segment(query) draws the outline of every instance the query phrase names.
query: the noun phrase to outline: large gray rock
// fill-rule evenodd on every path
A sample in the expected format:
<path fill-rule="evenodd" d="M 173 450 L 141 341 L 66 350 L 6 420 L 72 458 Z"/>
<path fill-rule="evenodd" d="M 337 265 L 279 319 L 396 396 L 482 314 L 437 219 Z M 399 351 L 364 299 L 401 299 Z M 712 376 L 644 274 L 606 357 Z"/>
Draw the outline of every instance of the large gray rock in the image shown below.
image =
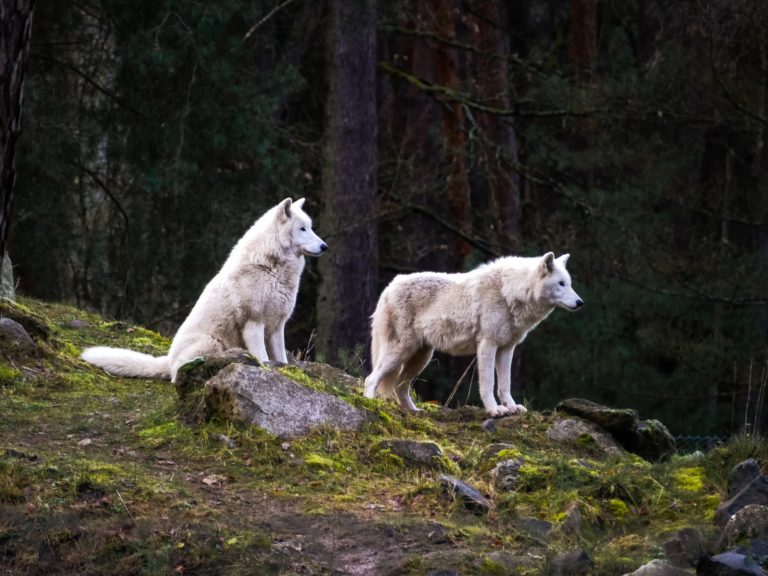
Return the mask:
<path fill-rule="evenodd" d="M 761 475 L 753 480 L 734 496 L 728 500 L 720 504 L 715 515 L 715 522 L 720 526 L 725 526 L 731 517 L 744 507 L 753 504 L 768 506 L 768 479 Z"/>
<path fill-rule="evenodd" d="M 595 423 L 580 419 L 573 418 L 561 420 L 555 423 L 547 432 L 547 436 L 552 440 L 561 443 L 571 444 L 582 443 L 586 441 L 592 442 L 604 452 L 609 455 L 620 455 L 624 454 L 624 450 L 614 438 L 602 428 Z"/>
<path fill-rule="evenodd" d="M 610 433 L 623 448 L 648 460 L 655 461 L 661 460 L 674 453 L 676 449 L 674 437 L 662 423 L 656 420 L 639 420 L 636 410 L 611 408 L 583 399 L 575 398 L 562 401 L 556 407 L 558 411 L 573 415 L 598 425 Z"/>
<path fill-rule="evenodd" d="M 357 430 L 371 417 L 366 411 L 356 408 L 334 396 L 310 389 L 277 372 L 241 364 L 229 364 L 206 382 L 204 392 L 205 414 L 207 418 L 219 417 L 255 425 L 280 438 L 290 438 L 305 435 L 316 427 L 331 427 L 347 430 Z"/>
<path fill-rule="evenodd" d="M 204 358 L 200 357 L 192 360 L 181 366 L 177 373 L 175 383 L 176 389 L 180 397 L 183 398 L 192 393 L 203 390 L 207 381 L 217 374 L 223 368 L 232 364 L 242 364 L 257 367 L 261 366 L 260 362 L 245 350 L 237 347 L 223 352 L 211 354 Z"/>
<path fill-rule="evenodd" d="M 668 564 L 661 560 L 656 559 L 642 566 L 633 572 L 625 574 L 624 576 L 692 576 L 693 572 Z"/>
<path fill-rule="evenodd" d="M 727 480 L 728 498 L 731 498 L 740 492 L 745 487 L 762 474 L 758 463 L 754 458 L 750 458 L 735 465 L 730 471 Z"/>
<path fill-rule="evenodd" d="M 726 523 L 720 538 L 720 549 L 729 548 L 744 540 L 754 538 L 762 539 L 768 537 L 768 506 L 754 504 L 750 504 L 737 511 L 730 517 Z"/>
<path fill-rule="evenodd" d="M 405 463 L 414 465 L 431 466 L 439 466 L 443 453 L 440 447 L 436 444 L 432 442 L 401 439 L 394 439 L 381 441 L 375 446 L 375 450 L 388 450 L 393 454 L 402 458 Z"/>

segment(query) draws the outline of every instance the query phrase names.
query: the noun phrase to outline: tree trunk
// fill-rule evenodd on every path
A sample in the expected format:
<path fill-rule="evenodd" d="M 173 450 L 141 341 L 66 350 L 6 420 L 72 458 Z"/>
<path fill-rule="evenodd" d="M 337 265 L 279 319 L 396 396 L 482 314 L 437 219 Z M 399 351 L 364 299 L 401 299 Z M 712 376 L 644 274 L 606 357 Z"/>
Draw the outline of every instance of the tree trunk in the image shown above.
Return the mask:
<path fill-rule="evenodd" d="M 15 178 L 15 168 L 14 164 L 16 147 L 21 131 L 23 95 L 23 83 L 28 59 L 34 0 L 0 0 L 0 268 L 4 257 L 10 219 L 10 205 Z"/>
<path fill-rule="evenodd" d="M 348 355 L 366 351 L 369 337 L 369 318 L 375 306 L 378 261 L 377 240 L 377 204 L 376 25 L 375 0 L 330 0 L 326 67 L 328 86 L 326 107 L 323 179 L 324 208 L 317 226 L 331 248 L 320 262 L 321 284 L 318 297 L 318 352 L 326 361 L 335 362 L 352 358 Z"/>

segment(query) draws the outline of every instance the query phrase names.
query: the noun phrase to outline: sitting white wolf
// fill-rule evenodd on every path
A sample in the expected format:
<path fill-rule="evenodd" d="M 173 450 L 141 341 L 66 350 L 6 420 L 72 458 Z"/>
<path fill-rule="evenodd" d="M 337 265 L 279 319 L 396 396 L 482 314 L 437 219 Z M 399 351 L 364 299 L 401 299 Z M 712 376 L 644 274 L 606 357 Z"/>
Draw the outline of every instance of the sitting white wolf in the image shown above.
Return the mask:
<path fill-rule="evenodd" d="M 413 411 L 418 410 L 409 396 L 410 382 L 426 367 L 435 349 L 453 355 L 476 354 L 481 399 L 487 412 L 494 417 L 527 410 L 524 406 L 516 404 L 510 393 L 511 366 L 514 347 L 525 339 L 527 334 L 557 307 L 575 310 L 583 305 L 583 301 L 571 286 L 571 278 L 566 268 L 568 253 L 556 259 L 551 251 L 540 258 L 503 257 L 469 272 L 454 274 L 426 272 L 396 276 L 382 293 L 372 318 L 372 354 L 373 372 L 366 378 L 365 397 L 373 398 L 376 394 L 394 397 L 402 409 Z M 494 365 L 497 373 L 499 406 L 494 397 Z"/>
<path fill-rule="evenodd" d="M 284 327 L 294 308 L 304 263 L 304 255 L 318 256 L 327 249 L 327 244 L 313 232 L 311 218 L 302 210 L 303 198 L 294 202 L 287 198 L 260 217 L 237 243 L 220 271 L 206 286 L 190 313 L 178 330 L 172 342 L 168 355 L 159 357 L 124 349 L 105 347 L 95 347 L 84 350 L 82 358 L 112 374 L 124 376 L 174 379 L 179 367 L 194 358 L 233 348 L 245 348 L 260 361 L 287 362 L 284 340 Z"/>

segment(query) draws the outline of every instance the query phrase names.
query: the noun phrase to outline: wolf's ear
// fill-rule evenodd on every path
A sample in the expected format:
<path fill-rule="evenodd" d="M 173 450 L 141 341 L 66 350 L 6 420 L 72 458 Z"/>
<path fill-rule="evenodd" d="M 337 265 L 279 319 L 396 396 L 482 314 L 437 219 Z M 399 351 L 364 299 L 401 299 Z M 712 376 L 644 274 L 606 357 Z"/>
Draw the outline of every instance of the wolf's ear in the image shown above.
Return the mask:
<path fill-rule="evenodd" d="M 541 275 L 545 276 L 549 274 L 553 271 L 555 258 L 553 252 L 547 252 L 542 258 L 539 265 L 539 270 Z"/>
<path fill-rule="evenodd" d="M 291 212 L 292 198 L 285 198 L 278 206 L 278 220 L 284 220 L 292 218 Z"/>
<path fill-rule="evenodd" d="M 305 198 L 301 198 L 301 199 L 295 201 L 293 204 L 297 209 L 301 210 L 305 201 Z"/>
<path fill-rule="evenodd" d="M 559 262 L 565 267 L 566 264 L 570 256 L 571 255 L 567 253 L 562 255 L 556 259 Z"/>

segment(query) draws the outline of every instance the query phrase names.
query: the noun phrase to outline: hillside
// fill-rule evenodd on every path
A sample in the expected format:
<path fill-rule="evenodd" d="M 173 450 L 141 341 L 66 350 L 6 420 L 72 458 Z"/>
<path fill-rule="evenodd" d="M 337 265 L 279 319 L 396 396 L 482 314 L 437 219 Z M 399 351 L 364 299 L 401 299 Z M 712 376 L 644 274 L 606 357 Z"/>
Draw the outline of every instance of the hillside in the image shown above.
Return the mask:
<path fill-rule="evenodd" d="M 256 428 L 219 421 L 191 424 L 179 415 L 178 394 L 170 382 L 114 378 L 78 360 L 83 347 L 97 343 L 163 354 L 169 341 L 143 328 L 106 320 L 68 306 L 25 300 L 19 305 L 3 301 L 0 315 L 21 322 L 34 341 L 0 338 L 0 574 L 142 574 L 483 574 L 591 573 L 597 575 L 626 574 L 665 554 L 665 545 L 683 529 L 694 529 L 705 551 L 713 554 L 718 531 L 713 521 L 718 506 L 726 497 L 728 472 L 748 456 L 765 463 L 766 444 L 743 436 L 703 454 L 675 455 L 655 463 L 625 452 L 609 454 L 586 433 L 569 442 L 554 441 L 546 433 L 567 414 L 531 412 L 487 423 L 480 409 L 445 410 L 428 404 L 421 415 L 404 415 L 390 402 L 368 400 L 334 376 L 319 380 L 298 367 L 272 368 L 316 390 L 335 395 L 374 415 L 357 433 L 323 428 L 297 439 L 278 439 Z M 440 484 L 444 473 L 477 488 L 489 501 L 489 510 L 470 507 Z M 418 463 L 397 440 L 427 441 L 431 456 Z M 570 573 L 562 565 L 576 562 Z"/>

